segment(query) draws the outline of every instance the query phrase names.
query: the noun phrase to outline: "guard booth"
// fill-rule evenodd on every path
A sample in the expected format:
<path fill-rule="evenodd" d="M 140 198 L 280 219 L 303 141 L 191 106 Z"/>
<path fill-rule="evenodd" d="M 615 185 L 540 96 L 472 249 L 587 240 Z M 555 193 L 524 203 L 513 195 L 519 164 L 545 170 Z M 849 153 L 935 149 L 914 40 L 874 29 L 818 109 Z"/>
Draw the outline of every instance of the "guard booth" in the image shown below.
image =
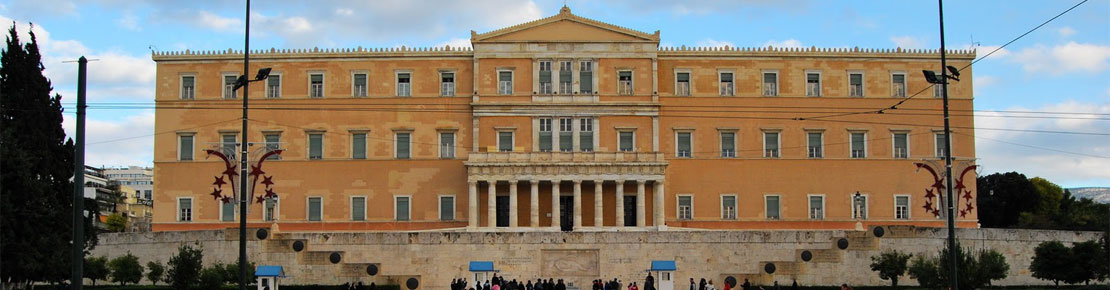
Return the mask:
<path fill-rule="evenodd" d="M 257 267 L 255 272 L 257 289 L 260 290 L 279 290 L 279 279 L 287 277 L 284 272 L 282 266 L 271 266 L 263 265 Z"/>
<path fill-rule="evenodd" d="M 475 285 L 480 282 L 483 282 L 491 278 L 492 274 L 498 272 L 494 269 L 494 265 L 492 261 L 471 261 L 469 265 L 469 270 L 472 274 L 473 282 L 469 283 L 468 287 Z"/>
<path fill-rule="evenodd" d="M 672 260 L 652 260 L 650 269 L 648 271 L 651 275 L 655 277 L 657 290 L 674 290 L 674 279 L 673 275 L 676 270 L 676 263 Z"/>

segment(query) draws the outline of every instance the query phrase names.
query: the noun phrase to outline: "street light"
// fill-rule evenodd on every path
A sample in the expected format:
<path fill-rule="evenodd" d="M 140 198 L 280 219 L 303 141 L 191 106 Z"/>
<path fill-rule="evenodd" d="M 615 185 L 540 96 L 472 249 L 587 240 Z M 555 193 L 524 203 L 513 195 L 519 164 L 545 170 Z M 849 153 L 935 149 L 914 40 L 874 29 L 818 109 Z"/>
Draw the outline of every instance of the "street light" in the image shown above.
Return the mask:
<path fill-rule="evenodd" d="M 951 134 L 949 116 L 948 91 L 949 78 L 958 82 L 959 70 L 952 66 L 948 66 L 946 62 L 946 53 L 944 31 L 943 8 L 943 0 L 938 0 L 939 27 L 940 33 L 940 49 L 941 65 L 948 71 L 942 70 L 939 79 L 934 71 L 923 70 L 923 74 L 929 83 L 942 86 L 944 134 L 945 138 L 944 151 L 946 189 L 946 213 L 947 218 L 949 258 L 950 263 L 949 284 L 949 289 L 958 289 L 958 270 L 957 251 L 955 231 L 955 212 L 953 194 L 952 160 L 951 151 Z M 947 72 L 952 72 L 949 76 Z"/>
<path fill-rule="evenodd" d="M 857 220 L 862 218 L 862 214 L 863 198 L 860 192 L 858 191 L 857 191 L 854 196 L 855 214 L 856 212 L 855 216 Z"/>

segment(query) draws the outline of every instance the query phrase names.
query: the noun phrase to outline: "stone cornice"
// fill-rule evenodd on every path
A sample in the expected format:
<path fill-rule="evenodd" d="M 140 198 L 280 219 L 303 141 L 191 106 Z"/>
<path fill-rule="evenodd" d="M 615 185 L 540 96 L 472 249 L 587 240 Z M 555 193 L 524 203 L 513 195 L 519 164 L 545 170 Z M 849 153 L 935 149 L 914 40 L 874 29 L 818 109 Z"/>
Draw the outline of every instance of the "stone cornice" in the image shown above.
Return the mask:
<path fill-rule="evenodd" d="M 348 58 L 353 59 L 376 58 L 427 57 L 473 57 L 473 50 L 469 47 L 425 47 L 411 48 L 403 46 L 394 48 L 332 48 L 292 49 L 269 49 L 251 50 L 251 60 L 288 60 L 337 59 Z M 242 60 L 244 51 L 229 49 L 227 50 L 216 50 L 194 51 L 193 50 L 152 52 L 153 61 L 173 61 Z"/>
<path fill-rule="evenodd" d="M 536 116 L 555 115 L 574 116 L 581 115 L 585 116 L 614 115 L 658 116 L 660 104 L 653 102 L 631 103 L 544 103 L 522 102 L 518 103 L 502 102 L 476 102 L 471 104 L 473 115 L 477 117 L 486 116 Z"/>
<path fill-rule="evenodd" d="M 819 48 L 815 47 L 805 48 L 747 47 L 682 47 L 660 47 L 657 54 L 659 58 L 678 57 L 807 57 L 848 58 L 885 58 L 908 59 L 916 58 L 923 59 L 940 59 L 939 49 L 908 49 L 896 48 L 892 49 L 854 48 Z M 956 60 L 973 60 L 976 56 L 976 50 L 948 50 L 947 57 Z"/>
<path fill-rule="evenodd" d="M 658 30 L 653 34 L 643 32 L 607 23 L 575 15 L 571 11 L 568 7 L 564 6 L 560 11 L 560 13 L 552 16 L 483 33 L 480 34 L 472 30 L 471 33 L 471 43 L 481 42 L 499 36 L 504 35 L 563 20 L 568 20 L 627 35 L 639 38 L 644 42 L 659 42 L 660 38 Z"/>

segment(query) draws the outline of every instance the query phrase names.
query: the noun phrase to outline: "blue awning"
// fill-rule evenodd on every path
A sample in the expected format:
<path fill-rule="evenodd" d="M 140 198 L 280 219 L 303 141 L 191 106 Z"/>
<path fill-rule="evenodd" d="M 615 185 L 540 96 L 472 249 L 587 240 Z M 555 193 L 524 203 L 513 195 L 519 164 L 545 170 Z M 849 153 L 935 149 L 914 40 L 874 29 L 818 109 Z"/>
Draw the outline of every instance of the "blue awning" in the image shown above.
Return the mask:
<path fill-rule="evenodd" d="M 469 265 L 469 272 L 490 272 L 494 271 L 494 265 L 492 261 L 471 261 Z"/>
<path fill-rule="evenodd" d="M 284 271 L 282 266 L 271 266 L 263 265 L 261 266 L 257 266 L 255 274 L 256 276 L 271 277 L 285 277 Z"/>
<path fill-rule="evenodd" d="M 651 267 L 650 271 L 676 271 L 676 265 L 675 261 L 671 260 L 653 260 L 651 263 Z"/>

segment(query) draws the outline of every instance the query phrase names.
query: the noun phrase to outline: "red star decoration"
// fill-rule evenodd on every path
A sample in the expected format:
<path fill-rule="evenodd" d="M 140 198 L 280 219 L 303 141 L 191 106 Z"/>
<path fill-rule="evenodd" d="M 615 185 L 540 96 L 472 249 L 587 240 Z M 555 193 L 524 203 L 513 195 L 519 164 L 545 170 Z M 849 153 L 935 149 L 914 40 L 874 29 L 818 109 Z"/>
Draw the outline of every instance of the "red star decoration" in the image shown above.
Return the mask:
<path fill-rule="evenodd" d="M 222 190 L 220 189 L 214 189 L 214 191 L 209 195 L 211 195 L 215 198 L 213 199 L 219 200 L 222 195 Z"/>
<path fill-rule="evenodd" d="M 266 194 L 264 196 L 268 198 L 276 197 L 277 195 L 272 189 L 268 188 L 265 191 Z"/>
<path fill-rule="evenodd" d="M 251 176 L 256 176 L 263 175 L 265 172 L 261 170 L 260 166 L 256 165 L 257 166 L 251 166 L 251 172 L 248 174 Z"/>
<path fill-rule="evenodd" d="M 234 167 L 229 167 L 222 173 L 232 178 L 238 175 Z"/>
<path fill-rule="evenodd" d="M 927 195 L 926 193 L 925 197 L 930 199 L 936 196 L 936 194 L 934 194 L 932 190 L 928 189 L 926 189 Z"/>
<path fill-rule="evenodd" d="M 224 180 L 222 175 L 220 176 L 214 177 L 215 178 L 215 182 L 212 184 L 216 186 L 221 186 L 227 183 Z"/>
<path fill-rule="evenodd" d="M 971 192 L 970 190 L 966 191 L 963 197 L 968 200 L 972 199 Z"/>
<path fill-rule="evenodd" d="M 268 186 L 271 185 L 275 184 L 274 183 L 272 180 L 272 176 L 264 176 L 263 180 L 261 183 Z"/>
<path fill-rule="evenodd" d="M 256 198 L 256 203 L 259 203 L 260 204 L 264 202 L 266 198 L 261 196 Z"/>
<path fill-rule="evenodd" d="M 231 198 L 229 197 L 223 197 L 221 200 L 221 202 L 225 203 L 229 203 L 231 202 Z"/>

